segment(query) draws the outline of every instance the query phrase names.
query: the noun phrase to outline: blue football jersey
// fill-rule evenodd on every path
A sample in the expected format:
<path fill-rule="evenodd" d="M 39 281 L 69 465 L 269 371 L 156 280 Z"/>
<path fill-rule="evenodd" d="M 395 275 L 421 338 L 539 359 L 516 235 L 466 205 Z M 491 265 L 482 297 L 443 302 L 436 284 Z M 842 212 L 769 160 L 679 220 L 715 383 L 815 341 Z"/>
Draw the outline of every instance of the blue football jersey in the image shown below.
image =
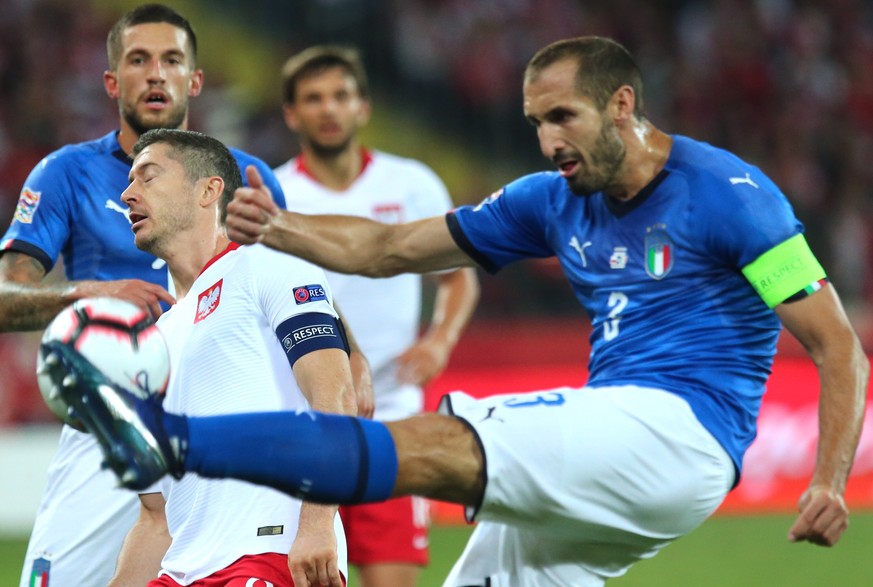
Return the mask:
<path fill-rule="evenodd" d="M 168 288 L 169 275 L 165 262 L 136 248 L 126 206 L 119 198 L 128 185 L 131 161 L 119 145 L 114 131 L 97 140 L 66 146 L 48 155 L 32 170 L 25 183 L 11 224 L 0 244 L 0 251 L 15 250 L 36 258 L 49 272 L 61 255 L 68 280 L 109 280 L 137 278 Z M 249 164 L 256 165 L 279 205 L 284 207 L 284 195 L 270 168 L 262 161 L 237 149 L 230 149 L 242 171 Z"/>
<path fill-rule="evenodd" d="M 739 470 L 746 450 L 755 437 L 757 416 L 781 326 L 777 316 L 760 298 L 740 271 L 763 253 L 804 230 L 782 191 L 759 170 L 726 151 L 676 135 L 670 156 L 662 172 L 632 200 L 623 204 L 600 193 L 585 197 L 572 194 L 566 181 L 555 171 L 521 177 L 479 205 L 459 208 L 447 217 L 455 241 L 485 269 L 492 272 L 520 258 L 556 256 L 576 296 L 592 321 L 589 386 L 632 384 L 662 388 L 686 399 L 703 425 L 721 442 Z"/>

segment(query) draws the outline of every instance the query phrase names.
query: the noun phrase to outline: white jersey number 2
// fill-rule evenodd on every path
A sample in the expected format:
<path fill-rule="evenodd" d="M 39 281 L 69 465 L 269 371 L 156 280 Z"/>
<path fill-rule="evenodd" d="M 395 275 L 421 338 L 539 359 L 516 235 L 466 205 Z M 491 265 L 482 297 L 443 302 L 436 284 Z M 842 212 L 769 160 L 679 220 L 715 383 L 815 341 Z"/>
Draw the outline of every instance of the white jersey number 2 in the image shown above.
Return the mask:
<path fill-rule="evenodd" d="M 610 341 L 617 337 L 619 333 L 619 323 L 621 318 L 620 314 L 624 310 L 628 303 L 628 298 L 624 293 L 618 292 L 611 292 L 608 299 L 608 306 L 610 309 L 608 316 L 608 320 L 604 322 L 604 341 Z"/>

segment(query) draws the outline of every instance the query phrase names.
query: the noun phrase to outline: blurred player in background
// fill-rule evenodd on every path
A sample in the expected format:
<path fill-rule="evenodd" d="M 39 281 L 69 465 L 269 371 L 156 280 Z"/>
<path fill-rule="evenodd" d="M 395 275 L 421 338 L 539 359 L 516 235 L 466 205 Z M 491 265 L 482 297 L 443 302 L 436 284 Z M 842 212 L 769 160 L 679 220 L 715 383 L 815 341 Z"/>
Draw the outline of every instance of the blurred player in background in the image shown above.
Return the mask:
<path fill-rule="evenodd" d="M 820 388 L 817 460 L 787 539 L 829 546 L 838 542 L 849 524 L 849 513 L 843 497 L 861 432 L 870 364 L 834 288 L 808 246 L 787 198 L 761 170 L 725 151 L 683 136 L 664 134 L 644 117 L 642 76 L 632 56 L 620 44 L 597 36 L 558 41 L 540 50 L 526 66 L 523 89 L 524 113 L 536 130 L 542 152 L 559 170 L 520 177 L 479 205 L 461 207 L 448 215 L 393 226 L 348 216 L 309 216 L 284 211 L 274 204 L 252 167 L 247 172 L 251 188 L 240 188 L 228 208 L 228 235 L 237 242 L 259 242 L 337 271 L 381 276 L 479 264 L 492 272 L 521 258 L 555 256 L 592 322 L 589 380 L 583 388 L 563 388 L 474 399 L 458 391 L 443 398 L 443 414 L 424 414 L 388 423 L 322 414 L 264 413 L 193 419 L 160 411 L 157 400 L 144 401 L 105 381 L 103 376 L 67 346 L 53 349 L 65 364 L 53 374 L 67 400 L 99 426 L 100 438 L 109 466 L 135 484 L 155 478 L 140 462 L 169 462 L 164 471 L 258 482 L 313 501 L 359 503 L 412 493 L 460 503 L 478 524 L 445 584 L 449 587 L 597 587 L 701 524 L 740 480 L 743 456 L 756 435 L 757 417 L 782 325 L 802 343 L 818 369 Z M 114 418 L 106 402 L 129 406 L 129 418 Z M 275 451 L 268 462 L 255 458 L 267 445 Z M 65 372 L 76 373 L 77 384 L 63 386 Z M 249 433 L 228 438 L 233 429 Z"/>
<path fill-rule="evenodd" d="M 42 329 L 62 309 L 77 299 L 102 295 L 126 299 L 150 311 L 156 318 L 175 299 L 168 291 L 168 272 L 165 262 L 134 246 L 127 209 L 118 197 L 128 185 L 129 153 L 140 134 L 151 128 L 187 128 L 189 99 L 201 93 L 204 75 L 197 67 L 197 39 L 187 19 L 166 6 L 151 4 L 133 9 L 117 21 L 106 38 L 109 68 L 103 75 L 107 95 L 118 103 L 120 128 L 92 141 L 63 147 L 47 156 L 27 177 L 12 223 L 0 243 L 0 331 Z M 100 451 L 91 436 L 64 425 L 27 550 L 20 586 L 49 583 L 54 586 L 104 587 L 112 574 L 121 543 L 137 516 L 137 495 L 118 487 L 113 475 L 100 471 Z M 250 155 L 234 149 L 241 168 L 254 163 L 265 175 L 278 205 L 284 204 L 282 193 L 268 166 Z M 68 282 L 48 283 L 43 279 L 62 255 Z"/>
<path fill-rule="evenodd" d="M 134 146 L 131 182 L 121 197 L 129 207 L 137 247 L 167 261 L 178 301 L 157 322 L 169 345 L 172 377 L 166 396 L 167 406 L 181 414 L 204 415 L 271 410 L 313 410 L 354 415 L 357 411 L 344 331 L 334 311 L 323 269 L 260 245 L 243 247 L 229 241 L 224 230 L 225 206 L 241 183 L 240 171 L 229 151 L 216 139 L 189 131 L 162 129 L 146 132 Z M 270 489 L 232 480 L 208 480 L 192 475 L 141 493 L 141 516 L 126 539 L 111 587 L 143 585 L 159 586 L 196 585 L 272 585 L 276 587 L 343 586 L 340 572 L 347 577 L 345 538 L 336 507 L 305 503 Z"/>
<path fill-rule="evenodd" d="M 362 61 L 355 49 L 318 45 L 289 58 L 282 71 L 284 113 L 287 126 L 300 138 L 301 154 L 274 170 L 290 210 L 310 214 L 349 214 L 389 223 L 401 223 L 446 213 L 452 206 L 447 190 L 434 173 L 422 163 L 362 147 L 357 132 L 368 122 L 370 111 L 368 84 Z M 328 272 L 330 287 L 370 364 L 375 396 L 375 419 L 384 421 L 404 418 L 423 410 L 423 387 L 443 370 L 474 309 L 478 298 L 478 283 L 474 269 L 466 268 L 435 274 L 437 286 L 431 324 L 423 336 L 418 338 L 422 290 L 421 277 L 410 273 L 383 280 Z M 340 508 L 349 544 L 349 562 L 357 566 L 362 587 L 415 587 L 421 565 L 427 564 L 428 502 L 420 497 L 407 496 L 381 503 Z"/>

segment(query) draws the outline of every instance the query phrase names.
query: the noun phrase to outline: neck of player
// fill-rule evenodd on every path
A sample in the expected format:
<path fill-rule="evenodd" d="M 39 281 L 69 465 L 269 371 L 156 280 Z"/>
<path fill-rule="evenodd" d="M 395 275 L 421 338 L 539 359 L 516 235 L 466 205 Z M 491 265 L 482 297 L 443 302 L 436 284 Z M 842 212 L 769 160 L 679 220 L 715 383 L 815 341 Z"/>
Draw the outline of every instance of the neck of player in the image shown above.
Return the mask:
<path fill-rule="evenodd" d="M 350 187 L 361 173 L 363 162 L 362 149 L 358 141 L 352 140 L 342 151 L 330 154 L 317 150 L 306 144 L 302 144 L 302 151 L 308 172 L 322 185 L 334 191 L 345 191 Z"/>
<path fill-rule="evenodd" d="M 165 257 L 175 289 L 176 299 L 180 300 L 186 296 L 197 277 L 201 274 L 208 263 L 225 251 L 231 242 L 223 231 L 218 231 L 209 235 L 204 235 L 185 244 L 174 247 L 175 252 Z"/>
<path fill-rule="evenodd" d="M 605 190 L 608 195 L 620 201 L 627 201 L 632 199 L 652 181 L 664 168 L 669 158 L 673 143 L 673 138 L 659 130 L 646 120 L 634 120 L 621 130 L 622 138 L 626 146 L 626 155 L 619 172 L 620 179 L 616 184 L 614 188 Z"/>

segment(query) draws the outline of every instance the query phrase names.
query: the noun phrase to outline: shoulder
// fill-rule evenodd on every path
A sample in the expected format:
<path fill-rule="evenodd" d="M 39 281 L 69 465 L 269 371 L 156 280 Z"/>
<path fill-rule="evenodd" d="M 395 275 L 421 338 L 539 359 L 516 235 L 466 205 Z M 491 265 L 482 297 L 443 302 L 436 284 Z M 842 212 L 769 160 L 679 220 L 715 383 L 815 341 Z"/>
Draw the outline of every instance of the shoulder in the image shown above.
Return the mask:
<path fill-rule="evenodd" d="M 125 157 L 115 138 L 115 130 L 99 139 L 66 145 L 46 155 L 34 170 L 58 170 L 76 166 L 100 164 L 101 158 L 115 156 L 122 158 Z"/>
<path fill-rule="evenodd" d="M 284 191 L 277 179 L 272 168 L 263 160 L 242 150 L 229 146 L 229 150 L 236 160 L 241 172 L 243 185 L 248 185 L 245 171 L 248 166 L 252 165 L 257 168 L 266 186 L 269 188 L 273 198 L 280 207 L 285 207 L 285 200 Z"/>
<path fill-rule="evenodd" d="M 239 246 L 238 252 L 243 262 L 255 273 L 263 273 L 271 280 L 275 280 L 283 275 L 289 275 L 309 273 L 314 270 L 323 275 L 323 270 L 317 266 L 303 259 L 284 252 L 278 251 L 261 244 Z"/>
<path fill-rule="evenodd" d="M 674 145 L 666 167 L 670 172 L 684 175 L 690 182 L 707 183 L 711 189 L 727 188 L 749 182 L 750 180 L 754 183 L 765 182 L 769 187 L 772 182 L 759 168 L 745 161 L 738 156 L 724 149 L 703 142 L 680 136 L 674 136 Z"/>
<path fill-rule="evenodd" d="M 272 169 L 260 158 L 235 147 L 229 147 L 229 150 L 239 164 L 240 168 L 244 170 L 247 165 L 254 165 L 262 169 L 268 169 L 272 173 Z"/>
<path fill-rule="evenodd" d="M 681 178 L 685 182 L 690 193 L 695 195 L 695 202 L 706 201 L 710 206 L 729 209 L 734 206 L 754 207 L 777 204 L 788 206 L 787 199 L 778 186 L 760 169 L 728 151 L 687 137 L 675 136 L 674 145 L 667 167 L 672 176 Z"/>
<path fill-rule="evenodd" d="M 520 221 L 537 217 L 539 223 L 546 222 L 548 217 L 554 216 L 561 207 L 559 203 L 574 197 L 570 191 L 565 180 L 557 172 L 539 172 L 521 177 L 509 183 L 486 198 L 477 205 L 462 206 L 455 211 L 460 216 L 473 216 L 490 217 L 494 220 L 501 218 L 508 221 Z"/>
<path fill-rule="evenodd" d="M 116 178 L 123 174 L 126 187 L 126 178 L 130 165 L 127 155 L 119 148 L 114 132 L 96 140 L 66 145 L 45 156 L 30 172 L 25 182 L 25 189 L 52 192 L 63 190 L 83 192 L 103 191 L 117 187 Z"/>
<path fill-rule="evenodd" d="M 551 171 L 528 174 L 512 181 L 505 186 L 504 191 L 507 194 L 515 194 L 515 197 L 530 197 L 534 196 L 541 197 L 545 194 L 549 196 L 556 196 L 561 195 L 565 196 L 570 194 L 567 182 L 559 173 Z"/>
<path fill-rule="evenodd" d="M 278 182 L 283 185 L 283 189 L 287 183 L 291 182 L 304 177 L 304 174 L 299 171 L 296 158 L 292 158 L 272 170 Z"/>
<path fill-rule="evenodd" d="M 288 176 L 292 174 L 296 173 L 297 167 L 297 158 L 292 158 L 276 167 L 272 170 L 277 177 L 284 176 Z"/>
<path fill-rule="evenodd" d="M 442 182 L 435 171 L 426 164 L 416 159 L 405 157 L 376 150 L 371 150 L 370 153 L 373 167 L 392 174 L 415 179 L 422 179 Z"/>

